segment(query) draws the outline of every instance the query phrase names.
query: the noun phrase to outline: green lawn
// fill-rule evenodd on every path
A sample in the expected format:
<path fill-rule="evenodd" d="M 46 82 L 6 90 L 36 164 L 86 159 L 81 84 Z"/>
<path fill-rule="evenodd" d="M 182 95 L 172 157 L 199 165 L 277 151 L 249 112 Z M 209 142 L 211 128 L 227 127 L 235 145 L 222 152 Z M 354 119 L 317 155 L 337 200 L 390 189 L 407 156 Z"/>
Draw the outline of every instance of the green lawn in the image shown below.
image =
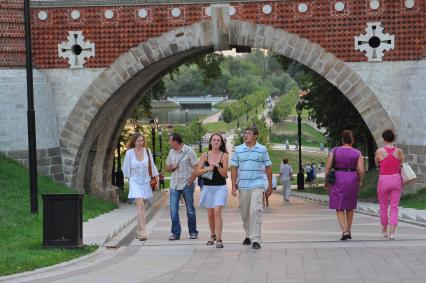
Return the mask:
<path fill-rule="evenodd" d="M 297 130 L 297 123 L 287 122 L 283 122 L 273 126 L 272 130 L 271 143 L 277 143 L 284 144 L 287 139 L 290 144 L 295 144 L 298 138 Z M 314 147 L 319 147 L 321 142 L 325 144 L 326 140 L 323 134 L 310 126 L 306 124 L 302 124 L 302 145 Z"/>
<path fill-rule="evenodd" d="M 75 250 L 59 249 L 42 249 L 42 238 L 43 208 L 41 195 L 39 198 L 39 215 L 30 215 L 28 174 L 28 170 L 19 164 L 0 155 L 0 192 L 1 196 L 0 201 L 0 276 L 10 274 L 31 270 L 70 260 L 92 252 L 98 248 L 95 246 L 88 246 L 82 249 Z M 83 202 L 83 213 L 84 221 L 116 208 L 116 205 L 85 194 Z M 46 177 L 39 177 L 38 181 L 39 194 L 52 193 L 70 193 L 74 191 L 64 185 L 56 184 Z"/>
<path fill-rule="evenodd" d="M 207 131 L 212 133 L 217 132 L 224 132 L 228 131 L 228 126 L 225 122 L 221 121 L 217 121 L 219 122 L 211 122 L 203 125 L 206 127 Z M 240 122 L 240 127 L 246 122 L 247 118 L 247 114 L 242 114 L 244 115 L 241 115 L 239 120 Z M 237 120 L 233 120 L 229 125 L 229 129 L 236 129 L 237 127 Z M 257 110 L 253 109 L 249 111 L 248 115 L 249 119 L 254 115 L 256 115 L 256 111 Z M 258 116 L 264 110 L 262 106 L 263 105 L 259 105 L 258 110 Z"/>
<path fill-rule="evenodd" d="M 289 151 L 273 150 L 269 150 L 269 154 L 272 164 L 273 173 L 279 173 L 280 166 L 284 158 L 287 158 L 295 173 L 298 171 L 298 151 Z M 312 153 L 302 152 L 302 159 L 304 164 L 309 163 L 316 162 L 314 163 L 326 162 L 327 155 L 323 153 Z"/>

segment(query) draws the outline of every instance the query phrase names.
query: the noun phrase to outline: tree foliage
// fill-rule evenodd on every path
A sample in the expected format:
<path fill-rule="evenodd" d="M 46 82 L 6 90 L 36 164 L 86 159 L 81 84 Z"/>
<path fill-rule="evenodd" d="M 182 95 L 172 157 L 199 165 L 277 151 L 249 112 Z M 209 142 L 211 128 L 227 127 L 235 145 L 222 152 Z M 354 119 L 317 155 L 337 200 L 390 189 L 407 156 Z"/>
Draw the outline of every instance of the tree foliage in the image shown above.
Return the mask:
<path fill-rule="evenodd" d="M 283 67 L 293 78 L 298 84 L 300 89 L 309 89 L 309 93 L 304 99 L 304 108 L 309 109 L 309 113 L 313 118 L 319 127 L 325 128 L 330 148 L 341 144 L 341 133 L 345 130 L 352 130 L 355 137 L 355 146 L 369 155 L 369 169 L 374 168 L 374 152 L 377 147 L 370 131 L 363 119 L 357 110 L 349 100 L 333 85 L 321 76 L 307 67 L 282 56 L 277 56 L 277 59 Z"/>

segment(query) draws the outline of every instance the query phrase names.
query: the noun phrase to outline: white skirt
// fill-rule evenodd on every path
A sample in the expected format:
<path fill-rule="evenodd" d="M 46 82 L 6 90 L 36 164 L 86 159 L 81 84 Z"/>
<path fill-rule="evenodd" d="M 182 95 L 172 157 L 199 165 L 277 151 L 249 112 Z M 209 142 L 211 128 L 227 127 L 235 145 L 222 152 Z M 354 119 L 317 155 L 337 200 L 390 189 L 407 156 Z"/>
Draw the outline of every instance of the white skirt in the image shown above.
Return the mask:
<path fill-rule="evenodd" d="M 151 183 L 142 183 L 144 184 L 137 183 L 131 180 L 131 178 L 130 177 L 129 184 L 129 191 L 128 198 L 132 198 L 134 199 L 139 198 L 146 199 L 150 199 L 153 197 L 152 190 L 150 184 Z"/>
<path fill-rule="evenodd" d="M 228 190 L 227 185 L 212 186 L 204 185 L 200 196 L 199 207 L 202 208 L 214 208 L 220 206 L 225 206 L 225 205 L 227 201 Z"/>

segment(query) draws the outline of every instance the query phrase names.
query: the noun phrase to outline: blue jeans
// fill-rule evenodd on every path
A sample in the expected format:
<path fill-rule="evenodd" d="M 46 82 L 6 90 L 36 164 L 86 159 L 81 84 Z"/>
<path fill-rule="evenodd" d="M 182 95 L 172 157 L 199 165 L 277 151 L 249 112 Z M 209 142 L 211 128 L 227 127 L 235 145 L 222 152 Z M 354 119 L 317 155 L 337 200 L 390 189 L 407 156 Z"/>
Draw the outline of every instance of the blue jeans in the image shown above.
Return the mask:
<path fill-rule="evenodd" d="M 185 186 L 183 190 L 170 189 L 170 215 L 172 223 L 171 232 L 174 235 L 180 237 L 181 232 L 181 228 L 179 216 L 179 201 L 182 193 L 185 202 L 187 213 L 189 234 L 191 235 L 193 234 L 197 235 L 198 233 L 196 226 L 196 213 L 194 205 L 194 191 L 195 187 L 193 184 Z"/>

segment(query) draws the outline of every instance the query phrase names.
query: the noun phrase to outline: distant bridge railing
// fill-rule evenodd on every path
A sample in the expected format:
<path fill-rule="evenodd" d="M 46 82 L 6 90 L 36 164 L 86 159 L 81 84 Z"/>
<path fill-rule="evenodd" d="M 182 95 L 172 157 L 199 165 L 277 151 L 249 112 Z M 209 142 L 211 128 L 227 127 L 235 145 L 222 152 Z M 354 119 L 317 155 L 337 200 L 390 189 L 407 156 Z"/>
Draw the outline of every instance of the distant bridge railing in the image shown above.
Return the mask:
<path fill-rule="evenodd" d="M 167 101 L 170 101 L 180 105 L 183 104 L 209 104 L 214 105 L 218 103 L 227 99 L 228 97 L 226 96 L 220 97 L 208 95 L 206 96 L 201 96 L 181 97 L 183 96 L 176 97 L 178 96 L 171 97 L 167 97 Z"/>

